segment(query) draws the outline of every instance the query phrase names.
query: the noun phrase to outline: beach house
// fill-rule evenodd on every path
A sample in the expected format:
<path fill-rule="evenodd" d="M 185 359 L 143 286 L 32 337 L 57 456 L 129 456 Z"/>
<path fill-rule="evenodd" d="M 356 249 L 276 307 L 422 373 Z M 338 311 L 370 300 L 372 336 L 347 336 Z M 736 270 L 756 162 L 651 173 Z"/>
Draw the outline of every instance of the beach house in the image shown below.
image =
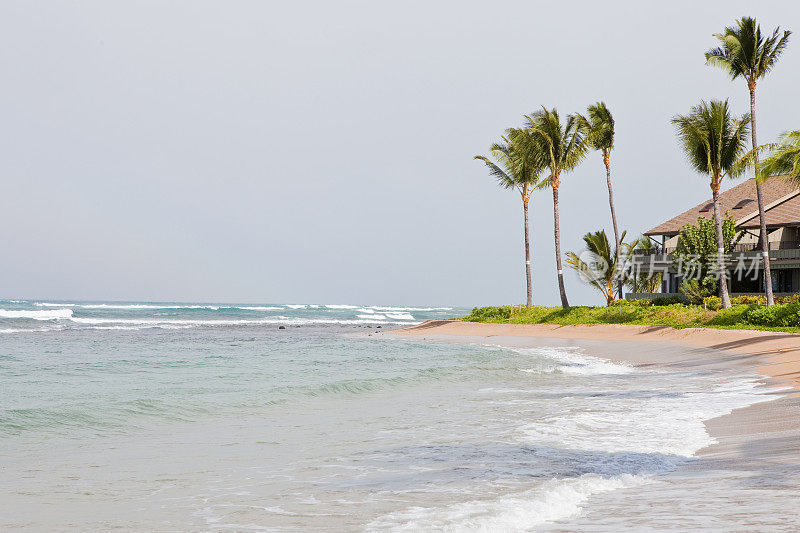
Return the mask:
<path fill-rule="evenodd" d="M 779 177 L 772 177 L 763 182 L 762 189 L 771 264 L 771 282 L 776 295 L 790 294 L 800 291 L 800 191 L 796 186 Z M 722 215 L 730 216 L 735 222 L 737 230 L 744 232 L 728 258 L 727 265 L 730 277 L 730 292 L 734 295 L 762 293 L 764 289 L 764 273 L 761 266 L 760 219 L 754 179 L 750 179 L 719 194 Z M 681 229 L 687 224 L 696 224 L 699 218 L 704 217 L 713 220 L 713 205 L 710 198 L 704 202 L 643 233 L 655 243 L 653 250 L 638 250 L 632 259 L 640 272 L 662 273 L 662 280 L 659 296 L 678 295 L 682 278 L 679 266 L 672 256 L 679 242 Z M 631 293 L 628 298 L 653 297 L 644 293 Z"/>

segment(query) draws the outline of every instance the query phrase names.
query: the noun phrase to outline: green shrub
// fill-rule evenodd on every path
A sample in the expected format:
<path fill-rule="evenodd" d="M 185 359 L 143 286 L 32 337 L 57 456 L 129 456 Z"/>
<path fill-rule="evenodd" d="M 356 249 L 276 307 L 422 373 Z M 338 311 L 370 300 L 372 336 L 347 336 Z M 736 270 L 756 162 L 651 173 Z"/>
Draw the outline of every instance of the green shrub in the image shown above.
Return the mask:
<path fill-rule="evenodd" d="M 473 308 L 472 313 L 463 320 L 471 321 L 498 320 L 508 320 L 511 316 L 511 306 L 496 306 L 492 307 Z"/>
<path fill-rule="evenodd" d="M 635 305 L 639 307 L 648 307 L 652 305 L 654 303 L 648 298 L 640 298 L 642 299 L 635 300 Z"/>
<path fill-rule="evenodd" d="M 731 305 L 766 305 L 766 297 L 761 295 L 752 296 L 745 295 L 731 298 Z"/>
<path fill-rule="evenodd" d="M 703 299 L 703 304 L 706 309 L 714 311 L 718 311 L 721 307 L 722 303 L 720 298 L 716 296 L 708 296 Z"/>
<path fill-rule="evenodd" d="M 800 327 L 800 301 L 788 304 L 769 306 L 750 306 L 742 315 L 742 321 L 747 324 L 756 326 L 775 327 Z"/>
<path fill-rule="evenodd" d="M 681 304 L 685 302 L 681 297 L 675 296 L 671 296 L 669 297 L 657 297 L 652 300 L 652 305 L 657 306 L 666 306 L 676 304 Z"/>
<path fill-rule="evenodd" d="M 792 295 L 785 297 L 780 297 L 775 299 L 776 304 L 777 303 L 784 304 L 794 303 L 800 301 L 800 293 L 796 293 Z"/>
<path fill-rule="evenodd" d="M 687 298 L 690 303 L 700 305 L 705 297 L 714 295 L 716 291 L 716 282 L 710 278 L 705 278 L 701 281 L 694 279 L 684 280 L 679 287 L 679 291 Z"/>

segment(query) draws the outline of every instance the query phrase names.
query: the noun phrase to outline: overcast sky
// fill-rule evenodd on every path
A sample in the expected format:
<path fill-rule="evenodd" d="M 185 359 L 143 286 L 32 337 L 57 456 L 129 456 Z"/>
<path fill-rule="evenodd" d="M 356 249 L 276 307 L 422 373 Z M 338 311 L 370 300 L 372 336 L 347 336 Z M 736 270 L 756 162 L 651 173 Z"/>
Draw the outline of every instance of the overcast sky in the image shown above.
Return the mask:
<path fill-rule="evenodd" d="M 800 29 L 800 4 L 793 2 L 677 2 L 613 4 L 606 2 L 202 2 L 37 2 L 5 0 L 0 4 L 0 177 L 0 297 L 23 298 L 390 304 L 484 305 L 525 302 L 521 201 L 518 194 L 499 189 L 473 155 L 485 152 L 507 127 L 522 125 L 524 115 L 544 105 L 569 114 L 603 99 L 615 115 L 618 136 L 611 162 L 620 226 L 637 235 L 710 196 L 707 180 L 688 170 L 668 120 L 705 98 L 730 98 L 737 112 L 747 112 L 747 86 L 704 64 L 703 52 L 716 43 L 712 35 L 743 15 L 756 16 L 765 28 Z M 561 189 L 562 248 L 579 251 L 582 233 L 611 226 L 601 156 L 593 152 L 577 171 L 564 177 Z M 758 88 L 760 142 L 768 142 L 786 128 L 800 129 L 800 36 L 796 36 L 774 71 Z M 535 302 L 557 304 L 551 194 L 547 189 L 532 199 L 532 242 Z M 572 304 L 603 301 L 568 271 L 567 288 Z"/>

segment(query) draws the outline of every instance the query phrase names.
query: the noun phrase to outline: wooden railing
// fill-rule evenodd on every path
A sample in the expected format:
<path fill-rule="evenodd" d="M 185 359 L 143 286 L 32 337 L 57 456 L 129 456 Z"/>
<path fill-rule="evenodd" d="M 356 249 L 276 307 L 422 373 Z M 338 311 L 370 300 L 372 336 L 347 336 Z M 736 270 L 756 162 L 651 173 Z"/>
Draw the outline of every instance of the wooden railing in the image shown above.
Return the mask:
<path fill-rule="evenodd" d="M 651 249 L 638 249 L 634 250 L 634 255 L 642 255 L 646 256 L 653 255 L 671 254 L 675 252 L 676 247 L 664 247 L 658 246 Z M 780 241 L 778 242 L 769 242 L 769 250 L 791 250 L 800 249 L 800 241 Z M 761 248 L 758 243 L 747 243 L 745 244 L 736 244 L 731 252 L 735 253 L 742 253 L 759 251 Z"/>

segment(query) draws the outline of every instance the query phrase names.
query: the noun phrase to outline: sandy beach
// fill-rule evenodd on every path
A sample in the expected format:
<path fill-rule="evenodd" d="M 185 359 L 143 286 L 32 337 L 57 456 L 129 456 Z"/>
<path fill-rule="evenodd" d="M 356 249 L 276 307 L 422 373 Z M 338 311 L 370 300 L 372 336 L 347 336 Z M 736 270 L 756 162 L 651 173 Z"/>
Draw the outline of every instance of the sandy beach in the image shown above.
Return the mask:
<path fill-rule="evenodd" d="M 615 325 L 575 326 L 490 324 L 455 321 L 429 321 L 416 326 L 383 333 L 398 338 L 414 337 L 436 342 L 488 344 L 519 348 L 567 343 L 583 347 L 592 354 L 616 361 L 624 361 L 638 368 L 721 372 L 742 372 L 760 375 L 765 388 L 777 396 L 774 400 L 756 404 L 705 421 L 706 430 L 717 442 L 697 452 L 697 459 L 668 476 L 673 482 L 657 488 L 639 487 L 595 496 L 586 513 L 567 521 L 554 523 L 543 529 L 557 531 L 600 528 L 614 523 L 621 514 L 628 514 L 627 525 L 652 529 L 712 529 L 719 520 L 715 510 L 722 501 L 741 501 L 741 516 L 727 516 L 719 528 L 729 530 L 731 520 L 737 524 L 736 531 L 796 530 L 797 521 L 785 515 L 786 500 L 777 497 L 777 491 L 800 487 L 800 393 L 800 335 L 776 332 L 702 329 L 677 329 L 658 327 Z M 692 503 L 676 506 L 670 499 L 694 485 L 697 491 Z M 707 488 L 708 479 L 726 479 L 715 491 Z"/>

